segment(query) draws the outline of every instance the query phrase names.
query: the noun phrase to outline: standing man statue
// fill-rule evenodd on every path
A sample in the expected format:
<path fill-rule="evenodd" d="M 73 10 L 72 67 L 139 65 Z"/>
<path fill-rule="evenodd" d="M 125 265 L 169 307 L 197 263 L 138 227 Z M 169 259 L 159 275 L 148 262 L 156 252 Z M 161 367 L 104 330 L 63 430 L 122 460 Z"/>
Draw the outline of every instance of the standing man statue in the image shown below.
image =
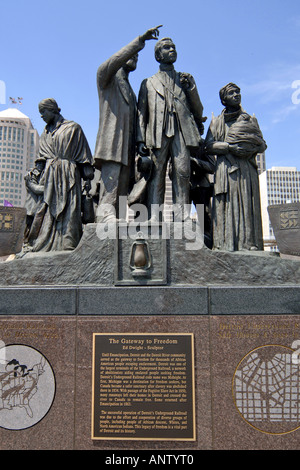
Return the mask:
<path fill-rule="evenodd" d="M 120 217 L 119 210 L 119 196 L 127 196 L 131 179 L 134 175 L 134 165 L 136 145 L 136 97 L 128 80 L 129 73 L 136 69 L 139 51 L 143 49 L 147 40 L 158 38 L 160 25 L 147 31 L 120 50 L 99 66 L 97 73 L 97 84 L 99 100 L 99 128 L 96 141 L 94 160 L 94 166 L 101 171 L 99 202 L 96 214 L 96 222 L 114 221 Z"/>
<path fill-rule="evenodd" d="M 138 121 L 137 138 L 139 154 L 145 156 L 148 151 L 153 162 L 152 175 L 148 184 L 148 209 L 151 215 L 151 221 L 158 221 L 160 209 L 164 202 L 166 169 L 169 159 L 171 159 L 172 173 L 173 204 L 176 204 L 174 214 L 176 220 L 182 221 L 189 217 L 187 209 L 190 199 L 189 193 L 190 189 L 190 149 L 199 147 L 203 130 L 203 107 L 199 97 L 195 82 L 191 75 L 176 72 L 173 65 L 177 58 L 177 53 L 173 41 L 169 38 L 163 38 L 156 43 L 155 50 L 155 58 L 160 64 L 160 71 L 142 82 L 139 94 L 138 105 Z"/>

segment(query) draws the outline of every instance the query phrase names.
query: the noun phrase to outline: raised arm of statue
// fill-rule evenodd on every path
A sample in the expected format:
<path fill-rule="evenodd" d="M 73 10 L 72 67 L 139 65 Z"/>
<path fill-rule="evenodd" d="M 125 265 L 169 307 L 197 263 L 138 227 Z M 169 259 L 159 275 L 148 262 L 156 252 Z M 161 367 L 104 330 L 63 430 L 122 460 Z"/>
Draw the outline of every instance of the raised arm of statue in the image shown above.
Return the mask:
<path fill-rule="evenodd" d="M 143 34 L 139 36 L 127 45 L 122 48 L 103 63 L 99 67 L 97 73 L 97 79 L 100 86 L 104 88 L 109 85 L 110 82 L 119 69 L 126 64 L 126 62 L 141 50 L 145 47 L 145 41 L 158 38 L 160 25 L 154 28 L 149 29 Z"/>
<path fill-rule="evenodd" d="M 102 64 L 99 67 L 97 73 L 97 81 L 99 85 L 103 88 L 107 87 L 110 83 L 114 76 L 122 66 L 124 66 L 128 60 L 144 48 L 145 44 L 141 37 L 139 36 L 130 43 L 122 48 L 118 52 L 114 54 Z"/>

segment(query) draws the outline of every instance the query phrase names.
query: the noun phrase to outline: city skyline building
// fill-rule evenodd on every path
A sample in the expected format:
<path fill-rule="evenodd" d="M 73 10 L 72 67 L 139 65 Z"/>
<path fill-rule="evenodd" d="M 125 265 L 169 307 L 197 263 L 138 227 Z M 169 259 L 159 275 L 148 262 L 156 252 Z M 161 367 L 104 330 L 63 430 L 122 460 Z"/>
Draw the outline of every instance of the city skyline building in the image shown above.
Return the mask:
<path fill-rule="evenodd" d="M 264 247 L 266 251 L 277 251 L 276 242 L 272 226 L 270 222 L 269 216 L 267 208 L 271 205 L 286 204 L 300 201 L 300 171 L 298 171 L 296 167 L 270 167 L 272 168 L 262 172 L 259 176 L 262 220 L 263 231 Z"/>
<path fill-rule="evenodd" d="M 23 207 L 25 203 L 26 193 L 26 189 L 24 181 L 24 177 L 29 170 L 34 167 L 34 163 L 36 159 L 39 145 L 39 135 L 37 131 L 33 126 L 29 117 L 16 108 L 9 108 L 0 112 L 0 205 L 4 205 L 5 201 L 14 206 L 19 207 Z"/>

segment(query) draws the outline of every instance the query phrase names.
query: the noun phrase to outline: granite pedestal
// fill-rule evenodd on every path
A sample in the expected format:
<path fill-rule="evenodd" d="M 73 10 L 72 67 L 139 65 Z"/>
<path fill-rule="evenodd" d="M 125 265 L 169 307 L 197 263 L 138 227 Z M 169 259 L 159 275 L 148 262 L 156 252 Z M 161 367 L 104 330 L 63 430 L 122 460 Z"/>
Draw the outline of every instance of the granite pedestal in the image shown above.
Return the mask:
<path fill-rule="evenodd" d="M 51 367 L 55 381 L 55 394 L 49 410 L 33 425 L 19 430 L 6 428 L 0 423 L 0 449 L 87 450 L 188 450 L 299 449 L 300 413 L 298 402 L 300 379 L 298 352 L 300 341 L 300 262 L 260 253 L 214 253 L 204 247 L 197 251 L 182 250 L 184 240 L 169 240 L 166 245 L 167 276 L 161 278 L 161 285 L 117 285 L 112 253 L 116 248 L 112 240 L 102 241 L 101 250 L 93 226 L 88 227 L 78 248 L 72 253 L 25 257 L 0 264 L 1 281 L 0 294 L 0 339 L 5 346 L 19 344 L 38 351 Z M 91 436 L 93 333 L 188 333 L 194 335 L 196 441 L 171 441 L 93 440 Z M 40 392 L 38 384 L 30 403 L 33 414 L 39 410 L 32 405 Z M 18 403 L 18 412 L 30 412 Z"/>

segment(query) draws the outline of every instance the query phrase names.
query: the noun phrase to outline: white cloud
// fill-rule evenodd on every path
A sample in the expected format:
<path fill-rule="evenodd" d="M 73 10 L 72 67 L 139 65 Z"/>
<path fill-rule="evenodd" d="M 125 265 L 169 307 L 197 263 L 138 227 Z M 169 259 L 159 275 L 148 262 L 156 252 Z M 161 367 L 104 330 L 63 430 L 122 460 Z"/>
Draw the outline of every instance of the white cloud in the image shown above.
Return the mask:
<path fill-rule="evenodd" d="M 262 104 L 269 104 L 281 102 L 291 103 L 292 95 L 295 91 L 292 86 L 294 82 L 300 80 L 300 65 L 292 65 L 285 63 L 278 63 L 276 64 L 269 64 L 264 70 L 260 70 L 260 79 L 254 83 L 245 83 L 243 86 L 243 92 L 249 95 L 258 97 Z"/>
<path fill-rule="evenodd" d="M 291 105 L 284 107 L 277 111 L 273 116 L 272 122 L 273 124 L 277 124 L 284 121 L 293 113 L 297 111 L 300 111 L 300 106 L 291 104 Z"/>

